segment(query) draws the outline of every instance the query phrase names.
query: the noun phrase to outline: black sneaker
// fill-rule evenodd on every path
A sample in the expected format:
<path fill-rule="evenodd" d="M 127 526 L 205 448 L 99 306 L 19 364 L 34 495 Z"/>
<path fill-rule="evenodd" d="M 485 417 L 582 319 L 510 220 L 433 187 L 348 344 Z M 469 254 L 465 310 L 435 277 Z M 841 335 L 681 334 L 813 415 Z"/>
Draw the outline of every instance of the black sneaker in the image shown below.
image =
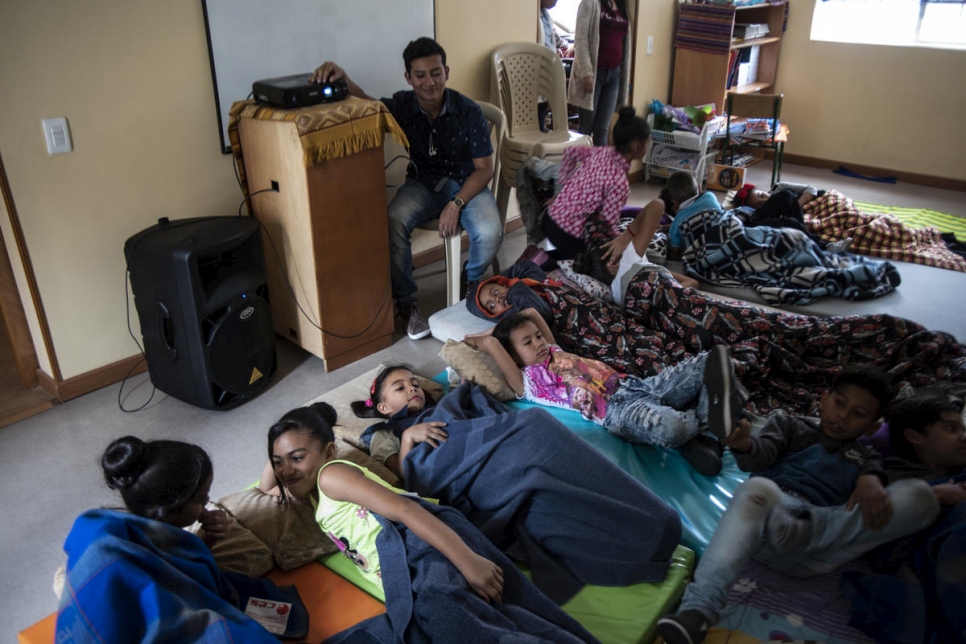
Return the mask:
<path fill-rule="evenodd" d="M 466 298 L 468 293 L 475 294 L 479 283 L 479 281 L 469 281 L 466 269 L 467 262 L 464 262 L 461 270 L 460 279 L 460 283 L 459 298 L 462 300 Z"/>
<path fill-rule="evenodd" d="M 667 644 L 698 644 L 704 641 L 708 628 L 708 621 L 701 612 L 693 609 L 688 609 L 677 613 L 668 615 L 658 620 L 657 625 L 657 631 Z"/>
<path fill-rule="evenodd" d="M 710 350 L 704 373 L 704 381 L 708 396 L 708 424 L 711 431 L 721 440 L 726 439 L 738 423 L 746 396 L 743 388 L 737 379 L 728 348 L 723 345 L 716 345 Z"/>
<path fill-rule="evenodd" d="M 717 475 L 720 471 L 722 467 L 722 462 L 721 455 L 704 440 L 705 437 L 699 435 L 677 448 L 679 452 L 698 473 L 708 477 Z"/>

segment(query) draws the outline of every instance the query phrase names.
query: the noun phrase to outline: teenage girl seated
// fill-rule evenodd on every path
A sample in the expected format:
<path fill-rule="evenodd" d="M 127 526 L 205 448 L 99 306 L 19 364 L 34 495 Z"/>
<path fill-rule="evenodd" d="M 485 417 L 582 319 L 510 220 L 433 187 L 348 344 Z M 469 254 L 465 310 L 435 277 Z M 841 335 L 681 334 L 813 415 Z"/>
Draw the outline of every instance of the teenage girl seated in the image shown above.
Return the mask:
<path fill-rule="evenodd" d="M 89 509 L 76 520 L 66 540 L 67 572 L 57 619 L 56 641 L 133 641 L 278 642 L 276 638 L 242 611 L 253 588 L 264 598 L 272 584 L 219 570 L 206 543 L 212 543 L 224 537 L 228 519 L 224 512 L 205 509 L 212 482 L 212 465 L 209 456 L 198 446 L 171 440 L 143 441 L 130 435 L 111 442 L 100 460 L 107 485 L 121 494 L 126 510 Z M 197 521 L 202 524 L 201 537 L 183 529 Z M 295 595 L 296 611 L 304 615 L 304 609 Z"/>

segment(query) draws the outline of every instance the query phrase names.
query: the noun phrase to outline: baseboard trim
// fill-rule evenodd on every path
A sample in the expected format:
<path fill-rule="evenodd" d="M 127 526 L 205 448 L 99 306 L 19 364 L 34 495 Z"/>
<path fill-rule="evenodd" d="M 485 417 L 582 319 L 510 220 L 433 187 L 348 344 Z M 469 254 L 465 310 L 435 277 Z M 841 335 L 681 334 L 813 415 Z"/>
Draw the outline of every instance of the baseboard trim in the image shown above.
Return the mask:
<path fill-rule="evenodd" d="M 52 396 L 61 402 L 69 400 L 121 381 L 126 377 L 144 373 L 148 367 L 146 360 L 139 354 L 101 367 L 58 382 L 50 375 L 41 369 L 37 370 L 39 385 Z"/>
<path fill-rule="evenodd" d="M 856 173 L 871 177 L 894 177 L 899 181 L 936 188 L 962 191 L 966 191 L 966 180 L 962 180 L 890 169 L 853 163 L 845 163 L 838 161 L 786 153 L 784 155 L 784 162 L 810 167 L 833 169 L 843 166 Z"/>

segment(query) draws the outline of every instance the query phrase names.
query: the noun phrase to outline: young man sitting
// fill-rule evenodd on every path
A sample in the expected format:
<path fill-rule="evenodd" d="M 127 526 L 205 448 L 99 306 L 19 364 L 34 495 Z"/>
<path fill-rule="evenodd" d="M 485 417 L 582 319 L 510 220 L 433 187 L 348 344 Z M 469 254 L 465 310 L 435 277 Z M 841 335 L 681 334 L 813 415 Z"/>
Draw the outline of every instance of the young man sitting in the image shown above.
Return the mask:
<path fill-rule="evenodd" d="M 493 152 L 488 125 L 478 104 L 446 86 L 449 76 L 445 51 L 434 39 L 423 37 L 410 42 L 403 53 L 406 80 L 413 90 L 399 92 L 382 100 L 408 138 L 410 159 L 406 180 L 388 206 L 392 290 L 398 313 L 406 322 L 409 338 L 416 340 L 430 335 L 430 327 L 419 313 L 416 297 L 417 285 L 413 276 L 411 233 L 419 224 L 439 218 L 439 237 L 450 237 L 466 229 L 470 242 L 469 257 L 461 275 L 461 297 L 472 284 L 471 293 L 494 259 L 503 239 L 503 230 L 498 207 L 488 186 L 494 174 Z M 335 62 L 327 61 L 313 73 L 312 80 L 321 83 L 344 79 L 352 96 L 371 99 Z"/>

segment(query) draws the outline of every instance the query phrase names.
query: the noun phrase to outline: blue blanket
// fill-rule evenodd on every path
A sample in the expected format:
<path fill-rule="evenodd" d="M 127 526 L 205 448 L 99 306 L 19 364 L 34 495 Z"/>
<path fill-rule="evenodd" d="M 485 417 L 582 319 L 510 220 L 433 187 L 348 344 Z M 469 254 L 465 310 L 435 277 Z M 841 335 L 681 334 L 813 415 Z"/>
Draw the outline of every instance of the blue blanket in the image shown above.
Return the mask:
<path fill-rule="evenodd" d="M 693 214 L 682 222 L 681 229 L 684 269 L 690 275 L 724 286 L 747 286 L 752 288 L 771 305 L 806 305 L 826 295 L 853 300 L 873 299 L 891 292 L 901 283 L 898 271 L 891 263 L 848 254 L 837 254 L 824 251 L 802 231 L 791 228 L 745 227 L 733 212 L 714 208 Z"/>
<path fill-rule="evenodd" d="M 474 552 L 498 564 L 503 571 L 503 602 L 492 605 L 474 593 L 456 567 L 437 550 L 417 536 L 403 524 L 374 515 L 383 529 L 376 541 L 382 572 L 382 583 L 386 593 L 386 612 L 366 620 L 326 640 L 327 644 L 341 644 L 369 642 L 408 642 L 414 644 L 442 642 L 543 642 L 564 644 L 597 641 L 587 630 L 534 587 L 517 567 L 456 510 L 417 499 L 425 509 L 452 528 Z"/>
<path fill-rule="evenodd" d="M 891 574 L 871 574 L 843 573 L 841 584 L 852 605 L 851 625 L 861 629 L 880 642 L 911 644 L 919 643 L 940 644 L 966 641 L 966 502 L 961 502 L 943 511 L 932 527 L 911 542 L 912 548 L 905 560 L 919 583 Z M 900 542 L 894 546 L 908 551 L 909 544 Z"/>
<path fill-rule="evenodd" d="M 57 617 L 56 642 L 110 642 L 163 641 L 219 643 L 242 642 L 278 642 L 276 638 L 235 606 L 239 596 L 229 579 L 218 569 L 208 548 L 198 537 L 174 526 L 122 512 L 109 510 L 89 510 L 76 519 L 64 546 L 67 556 L 67 577 Z"/>
<path fill-rule="evenodd" d="M 538 586 L 559 602 L 565 601 L 584 584 L 618 586 L 663 580 L 681 535 L 681 519 L 669 505 L 581 439 L 543 409 L 511 410 L 468 381 L 443 398 L 435 407 L 421 413 L 414 422 L 445 421 L 449 439 L 436 450 L 425 443 L 415 446 L 403 463 L 407 489 L 456 507 L 496 545 L 527 563 Z M 561 578 L 573 581 L 563 593 Z"/>

